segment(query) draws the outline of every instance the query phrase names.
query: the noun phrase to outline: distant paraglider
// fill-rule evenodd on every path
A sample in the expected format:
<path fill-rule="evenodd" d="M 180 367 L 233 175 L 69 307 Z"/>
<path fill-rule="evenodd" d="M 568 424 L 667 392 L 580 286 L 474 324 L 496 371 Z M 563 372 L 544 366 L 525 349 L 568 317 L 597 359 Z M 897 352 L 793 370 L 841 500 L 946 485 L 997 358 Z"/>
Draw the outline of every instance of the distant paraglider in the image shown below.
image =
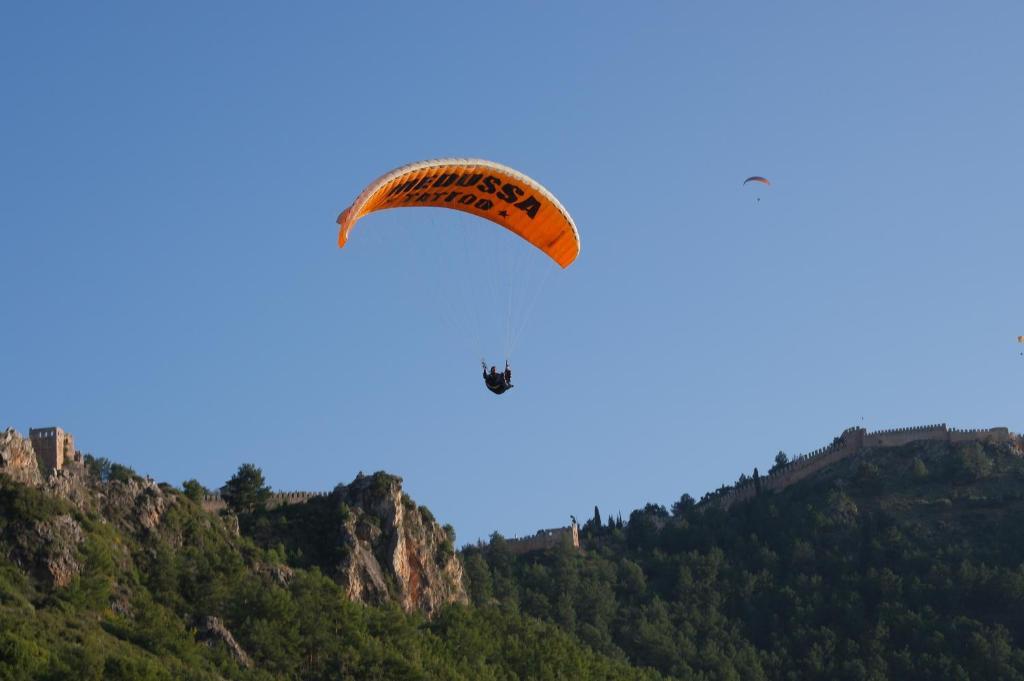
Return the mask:
<path fill-rule="evenodd" d="M 750 176 L 742 183 L 744 187 L 749 183 L 753 182 L 763 184 L 767 186 L 771 186 L 771 181 L 764 177 L 760 176 Z M 756 201 L 759 203 L 760 201 L 760 197 L 757 197 Z"/>

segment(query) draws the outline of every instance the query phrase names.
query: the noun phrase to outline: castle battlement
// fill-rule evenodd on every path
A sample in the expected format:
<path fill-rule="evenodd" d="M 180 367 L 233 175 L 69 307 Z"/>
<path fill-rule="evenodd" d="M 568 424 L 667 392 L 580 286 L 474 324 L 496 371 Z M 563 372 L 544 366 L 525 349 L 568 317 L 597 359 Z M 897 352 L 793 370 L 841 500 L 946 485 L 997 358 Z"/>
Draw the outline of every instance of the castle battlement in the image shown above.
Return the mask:
<path fill-rule="evenodd" d="M 316 492 L 301 491 L 297 492 L 280 492 L 272 493 L 267 502 L 266 508 L 271 509 L 287 505 L 306 503 L 311 499 L 328 495 L 328 492 Z M 220 492 L 212 492 L 204 494 L 201 504 L 205 511 L 216 512 L 228 507 Z"/>
<path fill-rule="evenodd" d="M 961 429 L 949 428 L 944 423 L 930 425 L 889 429 L 869 432 L 861 427 L 849 427 L 829 445 L 798 456 L 758 480 L 762 491 L 777 491 L 808 477 L 829 465 L 872 447 L 893 447 L 921 441 L 1005 443 L 1015 442 L 1020 438 L 1005 427 L 995 427 L 987 429 Z M 734 503 L 748 500 L 756 495 L 758 484 L 752 479 L 746 479 L 743 483 L 730 487 L 724 487 L 702 499 L 702 503 L 712 503 L 726 509 Z"/>
<path fill-rule="evenodd" d="M 941 423 L 938 424 L 910 427 L 906 427 L 867 432 L 867 435 L 871 436 L 888 434 L 911 432 L 930 431 L 930 430 L 941 431 L 946 429 L 946 424 Z"/>

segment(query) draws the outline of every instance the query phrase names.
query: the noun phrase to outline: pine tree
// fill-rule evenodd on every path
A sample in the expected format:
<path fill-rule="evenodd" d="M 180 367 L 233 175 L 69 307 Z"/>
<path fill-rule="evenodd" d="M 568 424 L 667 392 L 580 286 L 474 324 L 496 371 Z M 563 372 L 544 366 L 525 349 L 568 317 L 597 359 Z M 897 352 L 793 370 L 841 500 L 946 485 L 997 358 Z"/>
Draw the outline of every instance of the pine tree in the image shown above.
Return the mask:
<path fill-rule="evenodd" d="M 769 472 L 770 474 L 775 472 L 775 471 L 784 467 L 789 463 L 789 459 L 787 455 L 783 451 L 779 451 L 774 460 L 774 464 L 771 468 Z"/>
<path fill-rule="evenodd" d="M 228 507 L 236 513 L 247 513 L 264 507 L 271 494 L 270 488 L 266 484 L 261 470 L 253 464 L 246 463 L 240 466 L 237 472 L 225 485 L 222 492 L 222 496 Z"/>
<path fill-rule="evenodd" d="M 681 495 L 679 500 L 674 503 L 671 508 L 672 515 L 677 518 L 682 517 L 691 509 L 695 507 L 696 503 L 692 496 L 688 492 Z"/>

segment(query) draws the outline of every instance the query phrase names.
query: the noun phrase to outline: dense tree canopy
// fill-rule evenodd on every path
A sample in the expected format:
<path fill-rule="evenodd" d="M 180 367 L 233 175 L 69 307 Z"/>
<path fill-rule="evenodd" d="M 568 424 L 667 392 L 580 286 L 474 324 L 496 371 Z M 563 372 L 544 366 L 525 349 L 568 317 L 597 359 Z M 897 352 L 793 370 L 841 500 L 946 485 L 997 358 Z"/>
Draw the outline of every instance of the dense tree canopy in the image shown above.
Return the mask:
<path fill-rule="evenodd" d="M 518 605 L 521 611 L 562 627 L 599 652 L 679 678 L 726 679 L 1024 679 L 1024 543 L 1024 461 L 1005 448 L 968 444 L 918 443 L 847 460 L 779 494 L 764 494 L 724 512 L 711 504 L 697 507 L 685 496 L 673 506 L 671 519 L 654 503 L 632 513 L 624 529 L 585 527 L 583 553 L 563 549 L 512 557 L 498 545 L 464 549 L 474 600 Z"/>

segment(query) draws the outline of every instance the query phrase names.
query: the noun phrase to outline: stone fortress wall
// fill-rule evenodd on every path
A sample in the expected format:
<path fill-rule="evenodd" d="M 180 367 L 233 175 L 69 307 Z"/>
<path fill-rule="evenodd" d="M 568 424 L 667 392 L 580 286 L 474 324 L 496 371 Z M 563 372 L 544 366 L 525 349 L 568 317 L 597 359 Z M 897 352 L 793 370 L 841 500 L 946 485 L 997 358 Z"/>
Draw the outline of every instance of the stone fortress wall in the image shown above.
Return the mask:
<path fill-rule="evenodd" d="M 944 423 L 924 426 L 875 431 L 868 431 L 860 427 L 848 428 L 828 446 L 796 457 L 780 468 L 760 478 L 761 491 L 777 491 L 806 478 L 827 467 L 867 448 L 899 446 L 920 441 L 1007 443 L 1024 444 L 1021 437 L 1002 427 L 983 429 L 964 429 L 948 428 Z M 58 427 L 30 428 L 29 438 L 44 474 L 71 466 L 82 466 L 83 455 L 75 449 L 74 436 Z M 507 539 L 510 550 L 517 554 L 559 546 L 564 541 L 568 541 L 575 550 L 580 548 L 578 527 L 574 518 L 570 526 L 543 530 L 530 537 Z M 724 509 L 755 496 L 758 488 L 750 478 L 742 484 L 706 496 L 700 504 L 715 504 Z M 278 492 L 271 495 L 266 508 L 304 503 L 315 497 L 325 496 L 329 492 Z M 201 505 L 206 511 L 217 512 L 226 508 L 226 503 L 218 492 L 205 494 Z"/>
<path fill-rule="evenodd" d="M 532 537 L 505 539 L 512 554 L 522 554 L 533 551 L 545 549 L 554 548 L 561 545 L 563 541 L 568 542 L 576 550 L 580 549 L 578 526 L 574 517 L 569 527 L 540 530 Z"/>
<path fill-rule="evenodd" d="M 920 441 L 1007 443 L 1019 441 L 1019 437 L 1004 427 L 962 430 L 947 427 L 944 423 L 924 426 L 875 431 L 869 432 L 860 427 L 848 428 L 829 445 L 809 453 L 796 457 L 784 466 L 759 479 L 762 491 L 777 491 L 808 477 L 828 466 L 869 447 L 892 447 Z M 757 494 L 755 482 L 751 479 L 713 496 L 701 503 L 714 503 L 725 509 L 736 503 L 751 499 Z"/>
<path fill-rule="evenodd" d="M 287 505 L 306 503 L 311 499 L 317 497 L 326 496 L 328 492 L 279 492 L 277 493 L 272 493 L 267 503 L 267 508 L 271 509 Z M 219 492 L 205 494 L 201 503 L 204 510 L 211 512 L 217 512 L 227 508 L 226 503 Z"/>

